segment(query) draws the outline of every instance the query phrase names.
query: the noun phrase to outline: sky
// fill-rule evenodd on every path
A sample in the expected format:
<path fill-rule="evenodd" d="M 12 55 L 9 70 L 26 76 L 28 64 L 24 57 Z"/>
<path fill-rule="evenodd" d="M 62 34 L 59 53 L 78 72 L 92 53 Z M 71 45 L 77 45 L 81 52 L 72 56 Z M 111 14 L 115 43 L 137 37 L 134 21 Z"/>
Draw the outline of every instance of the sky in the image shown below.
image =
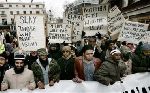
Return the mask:
<path fill-rule="evenodd" d="M 54 15 L 54 17 L 62 17 L 63 15 L 64 8 L 63 7 L 65 4 L 74 2 L 76 0 L 33 0 L 33 2 L 44 2 L 45 4 L 46 10 L 50 10 L 48 9 L 52 10 L 52 11 Z M 7 2 L 31 2 L 31 0 L 7 0 Z M 6 0 L 0 0 L 0 2 L 3 1 L 1 2 L 6 2 Z"/>

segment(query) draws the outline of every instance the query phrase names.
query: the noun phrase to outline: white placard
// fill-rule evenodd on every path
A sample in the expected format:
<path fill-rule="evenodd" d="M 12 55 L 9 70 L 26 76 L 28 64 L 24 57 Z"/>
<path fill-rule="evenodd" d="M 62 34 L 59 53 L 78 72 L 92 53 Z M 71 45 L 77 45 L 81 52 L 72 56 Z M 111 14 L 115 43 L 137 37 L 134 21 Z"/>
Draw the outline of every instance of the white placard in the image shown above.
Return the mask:
<path fill-rule="evenodd" d="M 19 45 L 20 48 L 25 51 L 35 51 L 40 48 L 46 48 L 46 41 L 44 20 L 44 15 L 15 15 L 15 18 L 17 33 Z"/>
<path fill-rule="evenodd" d="M 65 24 L 61 23 L 57 24 L 47 24 L 48 31 L 48 35 L 49 43 L 63 43 L 63 42 L 67 43 L 71 43 L 72 42 L 71 39 L 71 35 L 72 25 Z"/>
<path fill-rule="evenodd" d="M 112 34 L 110 36 L 112 37 L 120 32 L 122 28 L 123 24 L 125 20 L 121 12 L 118 8 L 119 7 L 115 6 L 111 9 L 110 10 L 108 14 L 108 31 Z M 119 38 L 117 37 L 115 38 L 113 39 L 115 39 Z"/>
<path fill-rule="evenodd" d="M 80 40 L 81 40 L 82 33 L 83 29 L 83 16 L 81 15 L 65 14 L 63 20 L 63 22 L 67 24 L 72 25 L 73 29 L 72 27 L 72 42 L 76 42 Z"/>
<path fill-rule="evenodd" d="M 99 33 L 103 34 L 107 34 L 107 19 L 108 9 L 108 5 L 106 4 L 104 5 L 95 5 L 88 7 L 83 7 L 84 24 L 84 31 L 86 32 L 86 36 L 92 36 L 99 32 Z"/>
<path fill-rule="evenodd" d="M 122 30 L 119 36 L 118 41 L 126 41 L 130 43 L 138 44 L 140 41 L 147 42 L 148 42 L 149 39 L 150 41 L 150 31 L 147 31 L 148 27 L 149 24 L 147 24 L 136 22 L 126 21 L 123 26 Z"/>
<path fill-rule="evenodd" d="M 0 32 L 0 44 L 2 44 L 4 39 L 4 33 L 2 32 Z"/>

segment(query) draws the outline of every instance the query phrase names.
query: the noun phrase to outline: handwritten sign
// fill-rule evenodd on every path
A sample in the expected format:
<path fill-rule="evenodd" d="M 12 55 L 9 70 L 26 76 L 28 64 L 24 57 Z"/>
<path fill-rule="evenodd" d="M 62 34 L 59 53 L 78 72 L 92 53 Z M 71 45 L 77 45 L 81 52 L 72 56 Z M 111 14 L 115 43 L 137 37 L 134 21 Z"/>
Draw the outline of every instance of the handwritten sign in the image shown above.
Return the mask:
<path fill-rule="evenodd" d="M 121 31 L 123 24 L 125 20 L 121 12 L 118 8 L 119 7 L 115 6 L 111 9 L 110 10 L 108 14 L 108 30 L 111 34 L 110 37 L 111 35 L 112 39 L 115 39 L 119 37 L 115 35 L 117 34 L 120 35 L 118 33 Z"/>
<path fill-rule="evenodd" d="M 25 51 L 35 51 L 40 48 L 45 48 L 46 46 L 46 40 L 44 26 L 44 15 L 15 15 L 16 26 L 18 39 L 19 45 L 20 48 Z"/>
<path fill-rule="evenodd" d="M 86 36 L 92 36 L 99 32 L 99 33 L 104 34 L 108 33 L 107 32 L 107 17 L 108 9 L 108 5 L 94 5 L 96 6 L 85 7 L 83 8 L 84 24 L 84 31 L 86 32 Z"/>
<path fill-rule="evenodd" d="M 49 43 L 63 43 L 63 42 L 67 43 L 71 43 L 71 34 L 72 26 L 67 24 L 59 23 L 61 24 L 47 24 L 48 29 L 48 33 Z"/>
<path fill-rule="evenodd" d="M 149 42 L 147 41 L 150 40 L 149 35 L 150 37 L 150 31 L 147 31 L 148 27 L 148 24 L 140 23 L 136 22 L 126 21 L 124 25 L 123 26 L 122 30 L 119 36 L 118 41 L 128 41 L 129 43 L 133 43 L 137 44 L 141 41 L 145 42 Z"/>
<path fill-rule="evenodd" d="M 65 14 L 64 15 L 63 22 L 67 24 L 72 25 L 72 42 L 76 42 L 80 40 L 81 40 L 82 33 L 83 29 L 83 16 L 81 15 Z"/>

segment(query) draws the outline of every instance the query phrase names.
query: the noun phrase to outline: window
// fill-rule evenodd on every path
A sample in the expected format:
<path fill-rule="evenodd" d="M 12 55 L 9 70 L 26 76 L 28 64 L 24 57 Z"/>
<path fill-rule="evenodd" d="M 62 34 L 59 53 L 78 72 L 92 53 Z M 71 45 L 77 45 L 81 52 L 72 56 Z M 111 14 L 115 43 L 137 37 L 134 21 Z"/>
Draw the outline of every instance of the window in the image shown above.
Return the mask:
<path fill-rule="evenodd" d="M 37 11 L 36 10 L 36 14 L 39 14 L 41 12 Z"/>
<path fill-rule="evenodd" d="M 19 13 L 19 11 L 15 11 L 17 12 L 18 15 Z"/>
<path fill-rule="evenodd" d="M 1 14 L 4 15 L 5 13 L 5 11 L 1 11 Z"/>
<path fill-rule="evenodd" d="M 13 11 L 10 11 L 10 15 L 13 15 Z"/>
<path fill-rule="evenodd" d="M 18 5 L 15 6 L 18 7 Z"/>
<path fill-rule="evenodd" d="M 15 19 L 11 18 L 11 23 L 14 24 L 14 20 Z"/>
<path fill-rule="evenodd" d="M 12 5 L 9 5 L 9 7 L 12 7 Z"/>
<path fill-rule="evenodd" d="M 0 4 L 0 7 L 3 7 L 3 4 Z"/>
<path fill-rule="evenodd" d="M 26 14 L 26 11 L 23 11 L 24 14 Z"/>
<path fill-rule="evenodd" d="M 39 8 L 39 5 L 36 5 L 36 8 Z"/>
<path fill-rule="evenodd" d="M 31 7 L 31 5 L 28 6 Z"/>
<path fill-rule="evenodd" d="M 22 5 L 22 7 L 25 7 L 25 5 Z"/>
<path fill-rule="evenodd" d="M 32 11 L 30 11 L 30 14 L 32 14 Z"/>
<path fill-rule="evenodd" d="M 3 25 L 7 25 L 7 19 L 2 19 L 2 23 Z"/>

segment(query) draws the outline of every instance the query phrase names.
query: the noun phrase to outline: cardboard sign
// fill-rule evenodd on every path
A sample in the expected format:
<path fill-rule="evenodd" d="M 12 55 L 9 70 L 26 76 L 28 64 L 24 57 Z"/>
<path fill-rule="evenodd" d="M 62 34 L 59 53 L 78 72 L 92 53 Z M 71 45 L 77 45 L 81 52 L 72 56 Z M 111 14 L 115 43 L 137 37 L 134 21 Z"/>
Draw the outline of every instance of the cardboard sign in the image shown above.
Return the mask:
<path fill-rule="evenodd" d="M 47 24 L 48 29 L 47 33 L 48 31 L 48 35 L 49 43 L 63 43 L 63 42 L 67 43 L 71 43 L 71 34 L 72 26 L 67 24 L 59 23 L 61 24 Z"/>
<path fill-rule="evenodd" d="M 108 10 L 108 6 L 107 4 L 105 5 L 96 5 L 88 7 L 83 7 L 84 24 L 84 31 L 86 32 L 86 36 L 92 36 L 99 32 L 99 33 L 104 34 L 108 33 L 107 32 L 107 16 Z"/>
<path fill-rule="evenodd" d="M 118 8 L 119 7 L 115 6 L 111 9 L 110 10 L 108 14 L 108 31 L 112 34 L 109 36 L 111 36 L 113 40 L 118 38 L 119 37 L 115 35 L 117 34 L 120 35 L 118 33 L 121 31 L 123 24 L 125 20 L 121 12 Z"/>
<path fill-rule="evenodd" d="M 72 42 L 76 42 L 80 40 L 81 40 L 82 33 L 83 29 L 83 16 L 81 15 L 65 14 L 64 15 L 63 22 L 67 24 L 72 25 L 73 29 L 72 27 Z"/>
<path fill-rule="evenodd" d="M 127 42 L 137 44 L 141 41 L 145 42 L 149 42 L 147 41 L 150 40 L 149 35 L 150 37 L 150 31 L 147 31 L 148 27 L 148 24 L 140 23 L 136 22 L 126 21 L 124 25 L 123 26 L 122 30 L 119 36 L 118 41 L 129 41 Z"/>
<path fill-rule="evenodd" d="M 15 18 L 17 33 L 19 45 L 20 48 L 25 51 L 35 51 L 40 48 L 45 48 L 46 46 L 46 38 L 45 34 L 44 19 L 44 15 L 15 15 Z"/>

